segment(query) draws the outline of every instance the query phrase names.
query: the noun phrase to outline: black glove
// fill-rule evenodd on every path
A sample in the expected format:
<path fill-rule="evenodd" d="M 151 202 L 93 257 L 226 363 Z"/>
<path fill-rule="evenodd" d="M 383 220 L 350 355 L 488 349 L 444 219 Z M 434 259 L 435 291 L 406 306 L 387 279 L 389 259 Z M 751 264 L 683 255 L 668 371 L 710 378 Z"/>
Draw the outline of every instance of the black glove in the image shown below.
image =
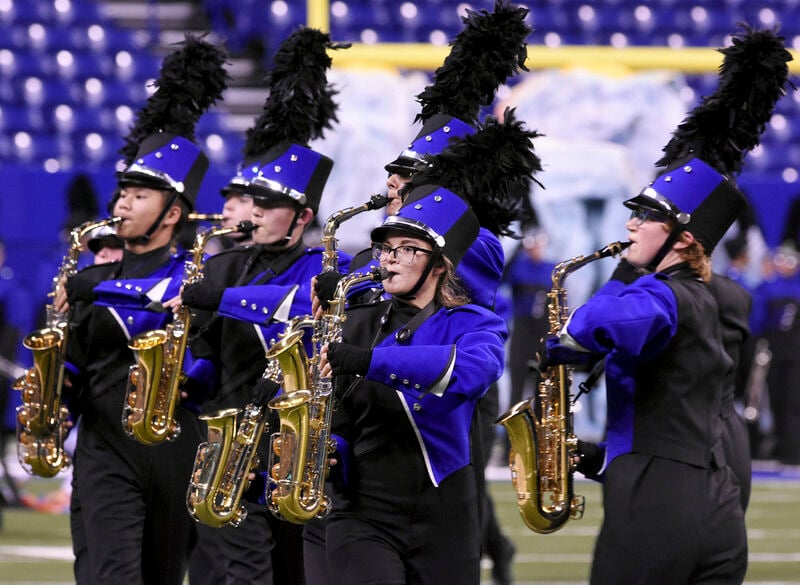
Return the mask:
<path fill-rule="evenodd" d="M 579 460 L 576 467 L 577 471 L 588 477 L 596 476 L 603 464 L 604 460 L 604 449 L 595 443 L 586 442 L 578 439 L 578 452 Z"/>
<path fill-rule="evenodd" d="M 627 259 L 622 258 L 618 264 L 610 279 L 611 280 L 617 280 L 622 282 L 625 284 L 630 284 L 637 280 L 641 276 L 641 272 L 627 261 Z"/>
<path fill-rule="evenodd" d="M 316 277 L 316 281 L 314 289 L 317 296 L 320 301 L 322 309 L 326 311 L 329 307 L 329 302 L 333 300 L 337 284 L 343 278 L 342 274 L 336 271 L 328 271 L 320 273 Z"/>
<path fill-rule="evenodd" d="M 94 289 L 97 283 L 93 282 L 89 279 L 78 276 L 74 276 L 67 279 L 65 286 L 68 302 L 70 306 L 82 301 L 90 303 L 94 301 Z"/>
<path fill-rule="evenodd" d="M 216 287 L 212 285 L 207 281 L 201 281 L 199 282 L 185 285 L 182 296 L 182 303 L 187 306 L 198 309 L 210 311 L 216 311 L 219 307 L 225 288 Z"/>
<path fill-rule="evenodd" d="M 372 349 L 359 347 L 348 343 L 343 343 L 333 342 L 329 344 L 327 356 L 334 375 L 363 375 L 367 373 L 370 364 L 372 353 Z"/>

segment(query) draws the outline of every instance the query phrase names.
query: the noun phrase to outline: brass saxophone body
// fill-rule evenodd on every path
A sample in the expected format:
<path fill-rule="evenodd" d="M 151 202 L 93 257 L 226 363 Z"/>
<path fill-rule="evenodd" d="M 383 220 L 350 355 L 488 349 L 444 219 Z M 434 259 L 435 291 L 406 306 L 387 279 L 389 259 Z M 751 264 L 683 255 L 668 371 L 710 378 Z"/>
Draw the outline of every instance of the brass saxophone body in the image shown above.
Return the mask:
<path fill-rule="evenodd" d="M 507 431 L 511 445 L 509 461 L 513 485 L 517 494 L 517 504 L 524 523 L 535 532 L 545 534 L 554 532 L 564 526 L 568 520 L 581 518 L 584 510 L 584 498 L 573 493 L 573 458 L 577 453 L 577 438 L 574 434 L 571 393 L 571 370 L 565 364 L 546 368 L 538 387 L 538 405 L 536 398 L 517 403 L 497 420 Z M 621 253 L 630 243 L 614 242 L 588 256 L 581 256 L 559 263 L 552 272 L 552 287 L 548 295 L 549 336 L 558 335 L 569 316 L 564 281 L 568 275 L 594 261 Z"/>
<path fill-rule="evenodd" d="M 312 390 L 289 391 L 269 401 L 269 407 L 278 411 L 281 429 L 273 435 L 270 467 L 271 477 L 274 487 L 269 494 L 269 504 L 272 511 L 280 517 L 294 523 L 304 523 L 316 517 L 324 517 L 330 510 L 330 499 L 324 494 L 324 483 L 328 474 L 329 456 L 335 447 L 330 437 L 332 417 L 332 378 L 319 375 L 318 354 L 312 360 Z M 369 273 L 348 275 L 342 278 L 337 285 L 335 295 L 322 319 L 315 322 L 315 337 L 322 331 L 322 337 L 313 341 L 315 349 L 330 342 L 341 341 L 342 327 L 346 317 L 344 311 L 348 292 L 351 287 L 367 281 L 379 281 L 386 277 L 385 269 L 373 268 Z M 324 323 L 322 328 L 316 326 L 320 321 Z"/>
<path fill-rule="evenodd" d="M 309 361 L 310 385 L 300 386 L 293 390 L 284 383 L 284 393 L 270 401 L 269 408 L 277 410 L 280 420 L 280 429 L 271 438 L 270 480 L 275 485 L 268 497 L 270 508 L 276 515 L 294 523 L 304 523 L 318 516 L 325 516 L 330 508 L 330 499 L 324 494 L 324 484 L 328 471 L 328 457 L 333 448 L 330 437 L 332 414 L 332 381 L 330 377 L 321 377 L 319 366 L 319 349 L 326 343 L 340 340 L 347 294 L 351 287 L 363 282 L 382 280 L 386 275 L 376 268 L 367 274 L 352 274 L 344 277 L 338 282 L 334 298 L 322 318 L 306 323 L 313 326 L 312 343 L 314 354 Z M 322 272 L 332 272 L 338 269 L 337 230 L 343 222 L 363 212 L 382 208 L 389 202 L 388 197 L 374 193 L 366 203 L 337 211 L 328 218 L 323 228 L 323 251 Z M 268 353 L 268 357 L 283 344 L 288 344 L 292 338 L 284 336 Z"/>
<path fill-rule="evenodd" d="M 125 432 L 143 444 L 152 445 L 176 438 L 180 431 L 180 425 L 174 418 L 174 412 L 180 398 L 180 386 L 185 380 L 183 365 L 191 319 L 191 309 L 182 305 L 172 322 L 163 329 L 142 332 L 131 339 L 127 345 L 133 352 L 137 363 L 130 368 L 128 385 L 123 405 L 122 424 Z M 212 227 L 198 234 L 193 245 L 191 259 L 187 260 L 184 271 L 183 284 L 195 283 L 202 279 L 204 248 L 210 239 L 236 232 L 250 232 L 256 227 L 250 222 L 244 221 L 233 227 Z"/>
<path fill-rule="evenodd" d="M 15 380 L 13 388 L 22 392 L 22 404 L 17 410 L 17 434 L 18 458 L 23 468 L 34 476 L 52 477 L 70 465 L 70 458 L 64 451 L 63 445 L 68 431 L 67 426 L 68 411 L 61 401 L 61 396 L 64 379 L 68 326 L 68 315 L 57 310 L 54 304 L 46 304 L 46 327 L 35 331 L 25 337 L 22 344 L 33 353 L 33 366 L 25 370 L 22 376 Z M 106 226 L 114 226 L 122 220 L 118 216 L 100 221 L 84 223 L 71 231 L 68 252 L 64 257 L 58 273 L 53 280 L 53 289 L 49 296 L 55 298 L 67 278 L 75 274 L 80 254 L 83 249 L 83 239 L 94 230 Z"/>
<path fill-rule="evenodd" d="M 227 525 L 238 526 L 246 517 L 247 511 L 240 501 L 249 484 L 248 475 L 259 466 L 257 448 L 267 426 L 267 410 L 264 405 L 250 403 L 243 409 L 225 409 L 200 417 L 208 426 L 207 441 L 199 445 L 187 495 L 187 505 L 191 515 L 199 522 L 214 527 Z M 283 385 L 284 391 L 295 392 L 308 387 L 308 359 L 301 341 L 303 334 L 302 328 L 307 321 L 303 319 L 296 319 L 291 322 L 278 341 L 269 349 L 267 367 L 262 377 Z"/>

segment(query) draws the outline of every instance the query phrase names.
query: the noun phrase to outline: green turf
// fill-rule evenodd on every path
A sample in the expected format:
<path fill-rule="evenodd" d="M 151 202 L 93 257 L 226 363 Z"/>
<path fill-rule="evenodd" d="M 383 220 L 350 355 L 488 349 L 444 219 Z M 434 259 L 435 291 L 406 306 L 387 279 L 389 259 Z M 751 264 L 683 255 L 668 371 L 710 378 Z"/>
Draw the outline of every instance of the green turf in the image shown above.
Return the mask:
<path fill-rule="evenodd" d="M 558 532 L 548 535 L 535 534 L 526 528 L 520 519 L 509 482 L 492 482 L 491 487 L 498 516 L 504 529 L 514 541 L 517 547 L 514 568 L 517 585 L 540 585 L 546 583 L 586 583 L 590 564 L 592 548 L 602 514 L 599 487 L 593 483 L 578 481 L 576 491 L 586 497 L 586 514 L 582 520 L 570 522 Z M 800 481 L 759 481 L 754 484 L 752 500 L 747 518 L 750 550 L 750 564 L 746 583 L 775 585 L 800 584 Z M 53 560 L 68 554 L 70 545 L 68 519 L 66 515 L 49 515 L 25 509 L 4 509 L 3 526 L 0 532 L 0 583 L 37 584 L 64 584 L 72 582 L 71 563 L 67 560 Z M 488 561 L 483 569 L 485 582 L 490 583 Z M 39 550 L 26 547 L 45 547 Z"/>

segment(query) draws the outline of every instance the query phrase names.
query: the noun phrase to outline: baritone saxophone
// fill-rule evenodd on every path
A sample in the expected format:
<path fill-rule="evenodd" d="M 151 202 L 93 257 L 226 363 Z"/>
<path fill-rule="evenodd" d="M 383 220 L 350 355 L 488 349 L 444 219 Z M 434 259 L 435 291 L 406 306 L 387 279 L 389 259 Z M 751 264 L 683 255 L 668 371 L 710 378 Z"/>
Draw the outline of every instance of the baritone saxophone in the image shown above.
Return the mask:
<path fill-rule="evenodd" d="M 180 399 L 180 386 L 185 380 L 183 365 L 189 334 L 192 310 L 183 304 L 171 322 L 165 328 L 143 332 L 135 336 L 129 341 L 128 346 L 133 352 L 137 363 L 130 368 L 128 385 L 122 411 L 122 425 L 127 434 L 144 445 L 154 445 L 176 438 L 180 432 L 180 425 L 174 418 L 175 409 Z M 250 221 L 242 221 L 235 227 L 212 227 L 198 234 L 193 245 L 191 258 L 185 262 L 183 285 L 199 282 L 203 277 L 204 249 L 209 240 L 236 232 L 248 233 L 256 228 Z"/>
<path fill-rule="evenodd" d="M 25 370 L 22 376 L 15 380 L 13 388 L 22 392 L 22 403 L 17 409 L 17 437 L 18 457 L 21 465 L 28 473 L 42 477 L 52 477 L 70 465 L 70 459 L 64 450 L 69 413 L 61 398 L 64 380 L 68 327 L 68 313 L 57 310 L 54 302 L 46 304 L 46 327 L 35 331 L 25 337 L 22 344 L 33 353 L 33 366 Z M 117 225 L 121 220 L 118 216 L 99 221 L 85 223 L 71 230 L 69 248 L 53 281 L 53 289 L 47 296 L 55 299 L 67 278 L 76 274 L 79 257 L 83 249 L 83 239 L 97 228 Z"/>
<path fill-rule="evenodd" d="M 543 373 L 538 388 L 538 404 L 535 398 L 517 403 L 497 420 L 507 431 L 510 443 L 509 462 L 513 486 L 517 494 L 517 504 L 524 523 L 535 532 L 545 534 L 552 533 L 564 526 L 568 520 L 581 518 L 584 511 L 584 497 L 574 495 L 573 482 L 574 465 L 573 458 L 577 453 L 577 439 L 573 431 L 572 399 L 570 392 L 572 370 L 565 365 L 549 366 Z M 569 274 L 599 259 L 616 256 L 629 246 L 630 242 L 614 242 L 588 256 L 580 256 L 557 264 L 552 273 L 552 287 L 547 296 L 548 304 L 549 336 L 557 336 L 569 317 L 564 281 Z"/>

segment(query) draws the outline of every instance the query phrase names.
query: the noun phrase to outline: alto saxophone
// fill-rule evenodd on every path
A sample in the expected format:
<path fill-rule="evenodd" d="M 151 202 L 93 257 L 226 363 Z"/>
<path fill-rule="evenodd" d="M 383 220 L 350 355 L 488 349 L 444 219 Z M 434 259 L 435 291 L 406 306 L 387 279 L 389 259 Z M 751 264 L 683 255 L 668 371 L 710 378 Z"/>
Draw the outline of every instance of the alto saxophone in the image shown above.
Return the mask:
<path fill-rule="evenodd" d="M 332 417 L 332 378 L 319 375 L 318 354 L 312 361 L 312 389 L 286 392 L 269 401 L 269 407 L 278 411 L 280 419 L 280 430 L 272 436 L 270 471 L 270 478 L 274 486 L 268 497 L 270 508 L 277 516 L 294 523 L 304 523 L 316 517 L 324 517 L 330 510 L 330 499 L 324 494 L 324 483 L 328 473 L 329 455 L 336 448 L 330 437 Z M 325 323 L 322 337 L 314 341 L 315 349 L 327 343 L 341 341 L 342 326 L 346 318 L 344 311 L 348 292 L 351 287 L 364 282 L 383 280 L 386 276 L 385 269 L 375 267 L 367 274 L 351 274 L 342 278 L 337 284 L 335 295 L 321 320 Z"/>
<path fill-rule="evenodd" d="M 185 380 L 183 365 L 191 319 L 191 311 L 189 307 L 182 305 L 171 323 L 163 329 L 146 331 L 135 336 L 127 344 L 134 354 L 136 364 L 131 366 L 122 415 L 122 425 L 127 434 L 144 445 L 155 445 L 167 440 L 174 440 L 180 432 L 180 425 L 174 418 L 174 412 L 180 397 L 180 386 Z M 250 221 L 242 221 L 235 227 L 212 227 L 198 234 L 195 239 L 191 259 L 186 261 L 183 280 L 184 285 L 200 281 L 203 277 L 203 264 L 204 248 L 210 239 L 236 232 L 251 232 L 255 227 Z"/>
<path fill-rule="evenodd" d="M 330 438 L 332 415 L 332 378 L 321 376 L 319 365 L 319 349 L 327 343 L 341 340 L 341 330 L 348 291 L 355 285 L 369 281 L 379 281 L 385 278 L 385 271 L 376 268 L 365 274 L 351 274 L 338 281 L 334 297 L 322 318 L 310 323 L 313 327 L 312 344 L 314 354 L 310 361 L 311 386 L 289 391 L 284 383 L 284 393 L 269 402 L 269 407 L 279 412 L 280 430 L 272 436 L 271 444 L 270 479 L 274 487 L 268 496 L 269 507 L 275 515 L 294 523 L 304 523 L 316 517 L 326 515 L 330 509 L 330 499 L 324 494 L 324 483 L 328 473 L 328 458 L 334 447 Z M 338 266 L 338 252 L 335 234 L 341 223 L 363 212 L 384 207 L 390 200 L 385 196 L 374 193 L 366 203 L 335 212 L 327 220 L 323 229 L 323 272 L 334 272 Z M 268 357 L 283 345 L 289 344 L 293 338 L 285 336 L 267 353 Z"/>
<path fill-rule="evenodd" d="M 220 527 L 226 525 L 239 526 L 248 513 L 240 501 L 249 484 L 248 475 L 258 467 L 257 447 L 267 426 L 267 410 L 263 405 L 250 403 L 242 410 L 235 408 L 224 409 L 198 417 L 207 423 L 207 441 L 199 445 L 187 495 L 187 505 L 190 513 L 195 520 L 213 527 Z M 305 350 L 301 342 L 303 321 L 297 318 L 291 322 L 277 343 L 271 347 L 267 367 L 262 377 L 283 385 L 284 391 L 293 392 L 308 387 L 308 362 Z"/>
<path fill-rule="evenodd" d="M 575 495 L 573 489 L 574 457 L 577 453 L 577 438 L 573 432 L 572 402 L 570 393 L 571 371 L 565 364 L 546 368 L 538 387 L 538 404 L 532 399 L 519 402 L 497 420 L 507 431 L 511 445 L 509 461 L 513 485 L 517 493 L 517 503 L 524 522 L 534 532 L 548 534 L 560 529 L 570 518 L 580 519 L 584 511 L 584 497 Z M 580 256 L 557 264 L 552 273 L 552 287 L 547 296 L 548 304 L 549 336 L 557 335 L 569 317 L 564 281 L 568 275 L 594 261 L 617 255 L 629 246 L 629 242 L 614 242 L 588 256 Z"/>
<path fill-rule="evenodd" d="M 13 384 L 13 388 L 22 392 L 22 405 L 17 408 L 17 435 L 18 457 L 21 465 L 30 474 L 45 477 L 52 477 L 70 465 L 70 459 L 63 447 L 67 432 L 68 409 L 62 404 L 61 395 L 64 379 L 68 326 L 68 314 L 57 310 L 54 304 L 46 304 L 46 327 L 33 332 L 24 338 L 22 345 L 33 352 L 33 366 L 27 369 Z M 102 221 L 85 223 L 71 230 L 68 252 L 64 257 L 58 273 L 53 280 L 53 289 L 48 295 L 53 298 L 57 296 L 66 279 L 76 273 L 80 254 L 83 249 L 83 240 L 89 233 L 101 227 L 115 225 L 121 221 L 117 216 Z"/>

